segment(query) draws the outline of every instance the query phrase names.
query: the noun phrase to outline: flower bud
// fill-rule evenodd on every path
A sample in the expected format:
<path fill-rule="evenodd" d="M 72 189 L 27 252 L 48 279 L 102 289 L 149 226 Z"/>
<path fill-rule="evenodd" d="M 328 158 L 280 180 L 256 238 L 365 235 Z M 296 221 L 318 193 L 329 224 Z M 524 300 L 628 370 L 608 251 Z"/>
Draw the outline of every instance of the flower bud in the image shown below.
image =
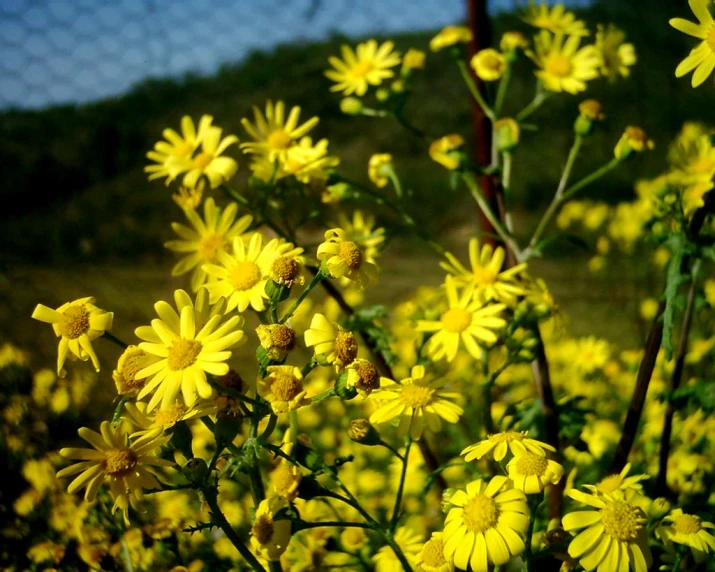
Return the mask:
<path fill-rule="evenodd" d="M 390 96 L 390 91 L 384 88 L 381 88 L 376 91 L 376 99 L 381 102 L 384 102 L 388 100 Z"/>
<path fill-rule="evenodd" d="M 495 122 L 494 126 L 494 130 L 496 134 L 498 150 L 502 152 L 508 152 L 513 150 L 519 144 L 520 136 L 520 128 L 518 122 L 512 118 L 506 117 Z"/>
<path fill-rule="evenodd" d="M 356 397 L 358 393 L 354 387 L 348 387 L 348 372 L 342 372 L 338 377 L 335 383 L 335 387 L 336 393 L 340 398 L 347 401 L 352 399 Z"/>
<path fill-rule="evenodd" d="M 584 136 L 588 135 L 591 133 L 594 121 L 602 121 L 605 117 L 601 103 L 594 99 L 589 99 L 579 103 L 579 115 L 574 124 L 574 131 L 577 135 Z"/>
<path fill-rule="evenodd" d="M 378 445 L 381 441 L 380 435 L 367 419 L 359 418 L 351 421 L 347 431 L 348 437 L 354 442 L 368 446 Z"/>
<path fill-rule="evenodd" d="M 658 497 L 652 501 L 649 508 L 648 515 L 649 519 L 653 520 L 657 520 L 662 518 L 670 512 L 671 508 L 671 504 L 666 498 L 662 497 Z"/>
<path fill-rule="evenodd" d="M 451 170 L 458 169 L 463 163 L 466 157 L 463 150 L 464 140 L 459 134 L 451 134 L 443 137 L 432 142 L 429 148 L 430 157 L 436 162 Z"/>
<path fill-rule="evenodd" d="M 623 161 L 629 158 L 634 153 L 638 153 L 647 149 L 651 151 L 654 147 L 653 141 L 648 138 L 644 130 L 638 127 L 628 126 L 614 149 L 614 157 L 620 161 Z"/>
<path fill-rule="evenodd" d="M 340 108 L 342 112 L 348 115 L 359 115 L 362 111 L 364 107 L 362 100 L 355 97 L 347 97 L 342 99 L 340 103 Z"/>

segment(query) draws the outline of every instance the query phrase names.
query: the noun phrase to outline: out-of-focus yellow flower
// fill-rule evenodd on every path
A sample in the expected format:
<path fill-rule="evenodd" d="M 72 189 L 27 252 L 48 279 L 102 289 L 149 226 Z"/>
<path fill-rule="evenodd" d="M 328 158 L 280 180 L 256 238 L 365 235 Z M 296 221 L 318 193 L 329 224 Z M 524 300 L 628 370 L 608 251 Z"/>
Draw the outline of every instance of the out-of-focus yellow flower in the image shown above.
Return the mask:
<path fill-rule="evenodd" d="M 502 36 L 500 43 L 500 48 L 503 52 L 507 52 L 511 50 L 522 49 L 526 49 L 529 45 L 529 41 L 527 37 L 520 32 L 514 31 L 507 31 Z"/>
<path fill-rule="evenodd" d="M 291 539 L 291 520 L 274 520 L 275 513 L 286 504 L 277 498 L 261 500 L 256 512 L 256 516 L 251 531 L 250 545 L 259 556 L 270 561 L 279 561 L 281 556 L 286 550 Z"/>
<path fill-rule="evenodd" d="M 418 555 L 422 548 L 423 542 L 423 536 L 411 529 L 403 526 L 397 529 L 394 535 L 394 539 L 408 561 L 410 565 L 414 567 Z M 402 568 L 402 565 L 396 556 L 393 550 L 388 546 L 383 546 L 372 558 L 375 572 L 393 572 Z"/>
<path fill-rule="evenodd" d="M 201 179 L 194 188 L 190 189 L 183 186 L 180 187 L 177 192 L 172 195 L 172 200 L 183 210 L 188 208 L 197 210 L 203 198 L 205 182 Z"/>
<path fill-rule="evenodd" d="M 354 93 L 358 96 L 362 96 L 367 92 L 369 85 L 378 86 L 386 79 L 393 77 L 394 73 L 390 68 L 400 64 L 400 54 L 394 51 L 394 44 L 388 41 L 380 45 L 373 38 L 358 45 L 355 50 L 346 45 L 341 46 L 342 59 L 332 56 L 328 59 L 334 69 L 325 72 L 325 76 L 337 83 L 331 87 L 331 91 L 339 91 L 349 96 Z"/>
<path fill-rule="evenodd" d="M 441 30 L 438 34 L 431 39 L 429 46 L 431 51 L 436 52 L 459 43 L 467 43 L 472 41 L 472 32 L 468 27 L 462 26 L 447 26 Z"/>
<path fill-rule="evenodd" d="M 410 48 L 404 55 L 402 64 L 403 70 L 422 69 L 424 68 L 424 65 L 426 56 L 425 52 L 416 49 Z"/>
<path fill-rule="evenodd" d="M 497 147 L 500 152 L 509 152 L 518 146 L 520 139 L 520 130 L 519 123 L 514 119 L 509 117 L 505 117 L 498 120 L 494 123 L 494 130 L 497 140 Z"/>
<path fill-rule="evenodd" d="M 34 545 L 27 551 L 27 557 L 36 564 L 45 563 L 52 563 L 58 565 L 65 555 L 65 548 L 62 544 L 57 544 L 51 541 L 45 541 Z"/>
<path fill-rule="evenodd" d="M 416 560 L 416 564 L 425 572 L 454 572 L 454 564 L 448 561 L 444 555 L 444 548 L 443 533 L 439 532 L 433 532 L 431 537 L 424 545 Z"/>
<path fill-rule="evenodd" d="M 91 344 L 92 341 L 103 335 L 105 331 L 111 329 L 113 318 L 113 313 L 105 311 L 95 306 L 95 297 L 86 297 L 64 304 L 55 310 L 41 304 L 37 305 L 32 315 L 34 319 L 51 324 L 56 335 L 60 340 L 59 344 L 57 369 L 59 377 L 64 377 L 66 372 L 63 367 L 67 358 L 85 361 L 91 359 L 96 371 L 100 371 L 99 360 Z"/>
<path fill-rule="evenodd" d="M 589 32 L 583 21 L 576 19 L 575 14 L 566 10 L 564 4 L 555 4 L 551 9 L 546 3 L 540 2 L 537 6 L 533 0 L 530 0 L 528 8 L 521 18 L 530 25 L 550 32 L 556 34 L 580 36 L 588 36 Z"/>
<path fill-rule="evenodd" d="M 715 538 L 710 530 L 715 529 L 715 525 L 709 522 L 704 521 L 698 516 L 684 513 L 682 509 L 676 508 L 665 518 L 662 524 L 656 530 L 656 536 L 663 541 L 667 549 L 672 549 L 673 543 L 690 547 L 696 563 L 703 562 L 708 554 L 715 551 Z"/>
<path fill-rule="evenodd" d="M 319 245 L 317 252 L 318 259 L 323 261 L 333 277 L 338 278 L 344 277 L 353 282 L 362 290 L 368 285 L 376 282 L 379 270 L 375 264 L 366 260 L 362 249 L 354 242 L 350 240 L 345 231 L 339 228 L 334 228 L 325 232 L 325 241 Z"/>
<path fill-rule="evenodd" d="M 197 128 L 190 116 L 181 117 L 181 135 L 169 127 L 162 132 L 166 140 L 155 143 L 153 150 L 148 152 L 146 156 L 157 164 L 144 167 L 145 172 L 150 173 L 149 180 L 166 177 L 167 185 L 183 172 L 177 160 L 183 160 L 191 157 L 212 125 L 213 117 L 204 114 L 200 120 Z"/>
<path fill-rule="evenodd" d="M 503 54 L 492 48 L 482 49 L 472 57 L 470 64 L 476 75 L 484 81 L 495 81 L 501 79 L 506 72 L 508 65 L 506 59 Z"/>
<path fill-rule="evenodd" d="M 581 37 L 577 35 L 564 36 L 560 35 L 553 35 L 544 30 L 535 38 L 534 50 L 526 53 L 533 60 L 539 69 L 535 74 L 543 83 L 545 90 L 559 92 L 563 91 L 573 94 L 586 90 L 586 82 L 598 77 L 601 60 L 595 46 L 589 45 L 579 48 Z"/>
<path fill-rule="evenodd" d="M 461 166 L 465 158 L 462 149 L 465 143 L 463 138 L 457 134 L 450 134 L 435 140 L 430 144 L 429 151 L 430 158 L 450 170 L 455 170 Z"/>
<path fill-rule="evenodd" d="M 636 63 L 636 55 L 634 45 L 625 42 L 625 33 L 610 23 L 608 27 L 599 24 L 595 44 L 601 58 L 601 66 L 600 70 L 602 75 L 611 81 L 615 81 L 620 76 L 625 78 L 630 75 L 630 67 Z"/>
<path fill-rule="evenodd" d="M 686 34 L 702 40 L 678 66 L 675 72 L 676 77 L 681 77 L 694 70 L 696 70 L 692 77 L 692 87 L 698 87 L 707 79 L 715 68 L 715 34 L 713 24 L 713 18 L 709 10 L 710 0 L 690 0 L 689 4 L 699 23 L 696 23 L 680 18 L 673 18 L 668 22 L 672 27 Z"/>
<path fill-rule="evenodd" d="M 658 312 L 659 306 L 659 302 L 655 299 L 649 298 L 642 301 L 640 305 L 640 313 L 641 317 L 645 320 L 650 320 L 654 319 Z"/>
<path fill-rule="evenodd" d="M 614 157 L 619 160 L 624 160 L 634 153 L 642 152 L 647 149 L 652 150 L 656 144 L 649 138 L 643 129 L 633 126 L 628 126 L 618 142 L 614 150 Z"/>
<path fill-rule="evenodd" d="M 29 361 L 29 357 L 28 353 L 20 349 L 9 343 L 4 343 L 0 348 L 0 369 L 13 365 L 23 367 L 28 365 Z"/>

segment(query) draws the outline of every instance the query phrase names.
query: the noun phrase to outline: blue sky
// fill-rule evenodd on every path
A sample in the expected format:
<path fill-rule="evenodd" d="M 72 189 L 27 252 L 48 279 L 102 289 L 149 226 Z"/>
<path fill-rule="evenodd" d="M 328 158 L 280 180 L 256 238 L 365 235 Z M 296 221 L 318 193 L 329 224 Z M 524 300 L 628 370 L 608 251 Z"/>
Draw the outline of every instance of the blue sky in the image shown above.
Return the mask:
<path fill-rule="evenodd" d="M 220 65 L 239 61 L 253 50 L 267 50 L 284 43 L 319 40 L 337 32 L 351 36 L 433 29 L 463 20 L 465 0 L 0 0 L 0 107 L 37 108 L 60 103 L 87 102 L 120 94 L 147 77 L 180 76 L 189 71 L 204 74 L 215 72 Z M 519 4 L 519 0 L 490 0 L 490 11 L 512 9 Z M 572 0 L 569 4 L 585 4 L 589 0 Z"/>

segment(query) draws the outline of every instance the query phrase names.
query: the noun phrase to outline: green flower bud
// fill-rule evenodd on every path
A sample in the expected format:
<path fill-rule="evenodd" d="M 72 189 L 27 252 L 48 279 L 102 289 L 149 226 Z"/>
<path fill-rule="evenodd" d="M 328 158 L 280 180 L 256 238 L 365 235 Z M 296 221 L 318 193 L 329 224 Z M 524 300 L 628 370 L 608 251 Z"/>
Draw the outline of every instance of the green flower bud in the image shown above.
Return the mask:
<path fill-rule="evenodd" d="M 208 473 L 208 467 L 205 461 L 200 458 L 193 458 L 182 469 L 183 472 L 188 481 L 195 484 L 199 483 L 205 479 Z"/>
<path fill-rule="evenodd" d="M 356 389 L 348 387 L 347 383 L 349 375 L 348 372 L 342 372 L 338 377 L 335 383 L 336 394 L 343 400 L 350 400 L 356 397 L 358 393 Z"/>
<path fill-rule="evenodd" d="M 359 115 L 362 111 L 364 106 L 362 100 L 355 97 L 347 97 L 342 99 L 340 103 L 340 108 L 342 112 L 348 115 Z"/>
<path fill-rule="evenodd" d="M 346 433 L 350 439 L 355 442 L 363 445 L 370 446 L 379 445 L 382 441 L 380 435 L 374 427 L 367 419 L 359 418 L 351 421 Z"/>

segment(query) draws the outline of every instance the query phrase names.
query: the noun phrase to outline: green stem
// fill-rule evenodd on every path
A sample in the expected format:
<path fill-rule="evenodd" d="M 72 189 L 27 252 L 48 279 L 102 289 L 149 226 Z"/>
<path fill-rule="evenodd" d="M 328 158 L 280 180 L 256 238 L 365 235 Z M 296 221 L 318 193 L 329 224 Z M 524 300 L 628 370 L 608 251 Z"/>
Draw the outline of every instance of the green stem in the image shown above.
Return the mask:
<path fill-rule="evenodd" d="M 684 552 L 679 551 L 676 555 L 676 556 L 672 569 L 673 572 L 679 572 L 682 561 L 684 556 Z"/>
<path fill-rule="evenodd" d="M 363 528 L 368 529 L 372 528 L 370 524 L 363 522 L 351 522 L 335 521 L 313 522 L 300 521 L 302 522 L 296 523 L 296 532 L 302 530 L 321 527 L 328 527 Z"/>
<path fill-rule="evenodd" d="M 392 536 L 387 534 L 383 534 L 382 536 L 385 541 L 392 549 L 403 567 L 403 571 L 412 572 L 412 567 L 402 551 Z"/>
<path fill-rule="evenodd" d="M 392 115 L 403 127 L 416 136 L 426 141 L 429 140 L 425 132 L 411 124 L 402 114 L 401 112 L 394 112 Z"/>
<path fill-rule="evenodd" d="M 386 448 L 390 451 L 399 459 L 404 462 L 405 458 L 394 447 L 388 443 L 382 440 L 379 440 L 381 441 L 377 444 Z"/>
<path fill-rule="evenodd" d="M 540 503 L 537 495 L 527 497 L 527 501 L 530 509 L 530 522 L 525 541 L 526 548 L 525 552 L 526 568 L 527 572 L 532 572 L 534 561 L 532 550 L 532 541 L 536 518 L 536 512 Z"/>
<path fill-rule="evenodd" d="M 389 178 L 391 181 L 395 190 L 396 194 L 398 198 L 402 198 L 403 194 L 401 184 L 397 175 L 394 170 L 395 169 L 390 168 L 387 173 Z"/>
<path fill-rule="evenodd" d="M 563 193 L 563 200 L 566 201 L 583 188 L 607 173 L 613 169 L 622 162 L 615 158 L 606 164 L 570 187 Z"/>
<path fill-rule="evenodd" d="M 517 114 L 516 118 L 517 122 L 522 122 L 541 107 L 544 101 L 550 96 L 550 92 L 545 91 L 540 82 L 538 82 L 535 97 L 522 111 Z"/>
<path fill-rule="evenodd" d="M 500 114 L 503 103 L 511 77 L 512 73 L 512 64 L 510 63 L 507 67 L 505 74 L 501 79 L 499 85 L 495 101 L 494 108 L 494 112 L 497 117 L 500 117 Z"/>
<path fill-rule="evenodd" d="M 127 344 L 115 336 L 109 331 L 105 331 L 102 335 L 102 337 L 104 337 L 110 341 L 111 341 L 123 349 L 127 349 L 128 348 L 128 344 Z"/>
<path fill-rule="evenodd" d="M 120 400 L 116 408 L 112 418 L 112 427 L 116 428 L 120 420 L 121 416 L 124 406 L 128 399 L 129 396 L 123 395 Z"/>
<path fill-rule="evenodd" d="M 392 516 L 389 529 L 394 530 L 399 519 L 401 511 L 402 499 L 404 492 L 404 487 L 409 458 L 409 453 L 412 442 L 411 436 L 408 436 L 406 440 L 405 450 L 402 461 L 402 468 L 400 480 L 397 492 Z"/>
<path fill-rule="evenodd" d="M 467 62 L 461 57 L 457 57 L 457 62 L 460 72 L 466 84 L 475 100 L 485 115 L 493 123 L 497 118 L 493 110 L 488 105 L 481 94 L 474 80 L 471 75 L 467 66 Z"/>
<path fill-rule="evenodd" d="M 228 196 L 236 202 L 241 205 L 250 209 L 250 204 L 246 198 L 233 188 L 226 184 L 222 184 L 221 187 Z"/>
<path fill-rule="evenodd" d="M 283 324 L 291 317 L 298 307 L 314 287 L 326 277 L 320 269 L 314 276 L 310 283 L 304 289 L 288 310 L 279 321 L 278 323 Z"/>

